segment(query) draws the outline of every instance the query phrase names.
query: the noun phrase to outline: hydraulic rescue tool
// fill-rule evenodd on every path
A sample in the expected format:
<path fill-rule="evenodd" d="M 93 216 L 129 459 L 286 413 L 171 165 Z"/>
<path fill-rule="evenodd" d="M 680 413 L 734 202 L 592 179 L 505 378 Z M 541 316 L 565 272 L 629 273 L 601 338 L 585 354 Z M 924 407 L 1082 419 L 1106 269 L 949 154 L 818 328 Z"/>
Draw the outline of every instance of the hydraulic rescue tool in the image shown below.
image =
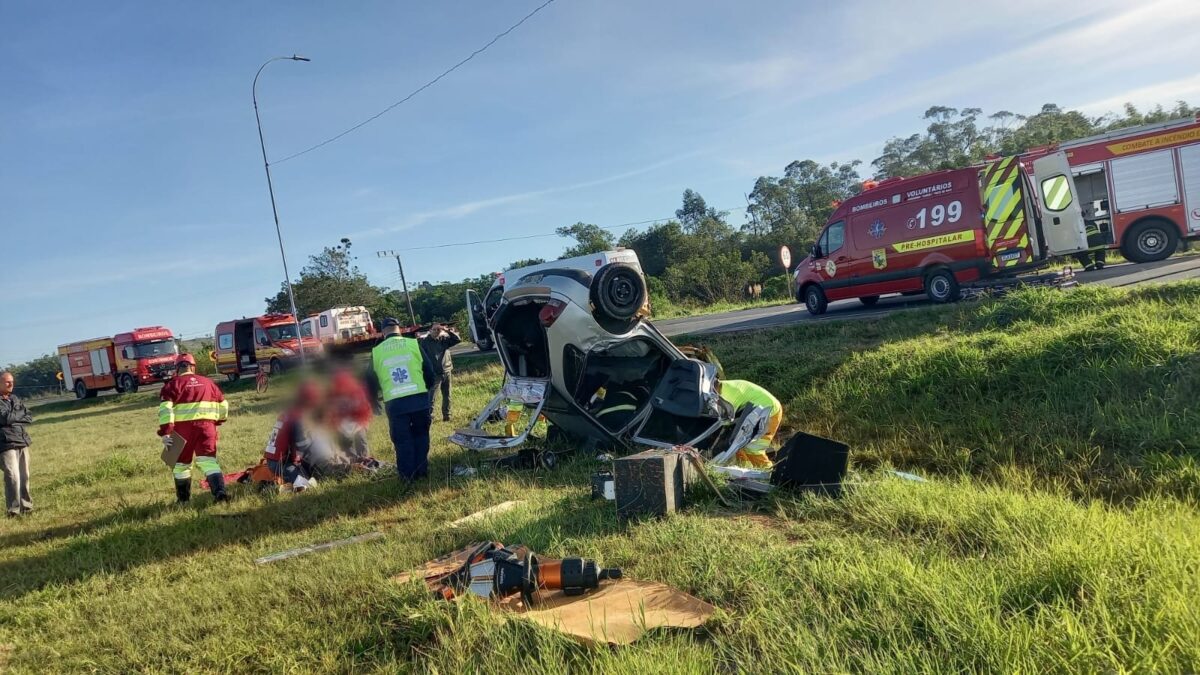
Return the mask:
<path fill-rule="evenodd" d="M 452 599 L 464 591 L 487 599 L 502 598 L 519 593 L 527 605 L 532 605 L 534 593 L 539 590 L 562 590 L 565 595 L 580 595 L 591 589 L 598 588 L 601 581 L 620 579 L 623 572 L 618 568 L 600 568 L 594 560 L 575 557 L 556 559 L 536 555 L 524 546 L 507 547 L 498 542 L 485 542 L 471 551 L 463 565 L 443 578 L 434 592 L 436 598 Z"/>

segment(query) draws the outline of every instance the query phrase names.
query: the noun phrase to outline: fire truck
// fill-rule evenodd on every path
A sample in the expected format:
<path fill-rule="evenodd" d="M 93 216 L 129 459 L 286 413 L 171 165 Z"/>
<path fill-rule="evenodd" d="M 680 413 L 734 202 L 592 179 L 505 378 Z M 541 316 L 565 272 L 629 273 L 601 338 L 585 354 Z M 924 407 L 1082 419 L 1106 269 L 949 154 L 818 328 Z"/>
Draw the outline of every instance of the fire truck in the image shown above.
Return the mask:
<path fill-rule="evenodd" d="M 1103 134 L 1030 150 L 1020 157 L 1024 168 L 1037 176 L 1033 163 L 1041 157 L 1060 152 L 1065 153 L 1078 191 L 1078 197 L 1091 234 L 1089 246 L 1119 248 L 1125 258 L 1135 262 L 1159 261 L 1172 254 L 1181 241 L 1200 237 L 1200 117 L 1116 130 Z"/>
<path fill-rule="evenodd" d="M 982 166 L 944 171 L 865 184 L 863 192 L 839 204 L 806 257 L 795 269 L 797 297 L 814 316 L 825 312 L 828 302 L 856 297 L 866 306 L 874 305 L 883 294 L 926 294 L 935 304 L 956 301 L 967 291 L 995 290 L 1016 283 L 1017 276 L 1045 266 L 1050 258 L 1088 250 L 1086 230 L 1066 154 L 1058 151 L 1032 161 L 1038 180 L 1033 181 L 1017 157 L 1005 157 Z M 1021 283 L 1064 283 L 1070 269 L 1062 273 L 1023 277 Z"/>
<path fill-rule="evenodd" d="M 72 387 L 77 399 L 94 398 L 100 390 L 114 389 L 120 393 L 135 393 L 139 386 L 171 379 L 175 372 L 175 361 L 178 351 L 172 332 L 163 326 L 141 327 L 112 337 L 103 337 L 60 345 L 57 350 L 60 357 L 64 385 Z"/>

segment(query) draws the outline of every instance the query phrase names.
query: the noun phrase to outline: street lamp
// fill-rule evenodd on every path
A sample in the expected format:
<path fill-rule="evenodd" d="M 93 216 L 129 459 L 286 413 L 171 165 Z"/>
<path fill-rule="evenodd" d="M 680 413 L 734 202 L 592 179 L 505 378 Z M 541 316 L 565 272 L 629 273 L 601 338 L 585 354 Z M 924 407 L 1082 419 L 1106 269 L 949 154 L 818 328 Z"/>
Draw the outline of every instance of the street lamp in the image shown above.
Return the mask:
<path fill-rule="evenodd" d="M 384 251 L 377 251 L 377 257 L 383 258 L 388 257 L 395 257 L 397 262 L 403 289 L 405 296 L 410 317 L 411 325 L 417 325 L 408 289 L 406 282 L 400 255 L 391 249 Z"/>
<path fill-rule="evenodd" d="M 285 281 L 288 293 L 290 307 L 297 335 L 297 348 L 302 366 L 305 362 L 304 346 L 300 328 L 300 324 L 292 286 L 286 260 L 270 170 L 265 145 L 257 101 L 256 89 L 259 76 L 265 67 L 274 61 L 287 60 L 310 62 L 308 58 L 295 55 L 289 56 L 281 56 L 272 58 L 263 63 L 258 70 L 252 85 L 252 97 L 260 141 L 260 145 L 267 179 L 270 198 L 285 277 Z"/>

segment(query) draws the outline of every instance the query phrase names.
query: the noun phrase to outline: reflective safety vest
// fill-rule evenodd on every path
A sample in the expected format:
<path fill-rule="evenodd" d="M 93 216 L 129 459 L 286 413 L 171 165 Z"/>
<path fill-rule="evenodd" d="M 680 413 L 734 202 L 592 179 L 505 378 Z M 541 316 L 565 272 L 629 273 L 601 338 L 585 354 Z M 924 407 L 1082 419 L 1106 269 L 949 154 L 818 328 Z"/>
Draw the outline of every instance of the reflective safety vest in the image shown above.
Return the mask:
<path fill-rule="evenodd" d="M 384 402 L 417 394 L 427 393 L 423 372 L 423 356 L 419 343 L 416 339 L 392 336 L 385 339 L 372 350 L 372 363 L 373 371 L 378 379 Z"/>
<path fill-rule="evenodd" d="M 185 374 L 174 378 L 162 387 L 160 394 L 161 399 L 158 411 L 158 420 L 160 427 L 183 422 L 206 421 L 220 422 L 228 418 L 228 404 L 220 390 L 212 381 L 207 378 L 193 374 Z"/>
<path fill-rule="evenodd" d="M 746 404 L 753 404 L 767 409 L 772 416 L 782 413 L 782 405 L 768 390 L 752 382 L 741 380 L 720 380 L 720 396 L 732 406 L 735 412 L 739 410 Z"/>

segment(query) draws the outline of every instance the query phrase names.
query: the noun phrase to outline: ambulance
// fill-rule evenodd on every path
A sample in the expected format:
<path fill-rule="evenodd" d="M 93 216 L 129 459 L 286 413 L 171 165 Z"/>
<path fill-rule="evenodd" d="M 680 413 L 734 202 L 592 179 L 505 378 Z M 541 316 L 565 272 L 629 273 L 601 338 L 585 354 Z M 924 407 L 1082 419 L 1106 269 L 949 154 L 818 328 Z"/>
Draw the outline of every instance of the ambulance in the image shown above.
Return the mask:
<path fill-rule="evenodd" d="M 1200 238 L 1200 117 L 1116 130 L 1103 134 L 1031 150 L 1020 157 L 1024 168 L 1037 176 L 1033 163 L 1043 156 L 1060 152 L 1065 153 L 1078 191 L 1079 201 L 1090 230 L 1092 247 L 1119 248 L 1126 259 L 1136 262 L 1150 262 L 1164 259 L 1173 253 L 1181 241 Z"/>
<path fill-rule="evenodd" d="M 310 358 L 320 355 L 322 350 L 321 342 L 318 338 L 298 335 L 297 320 L 290 314 L 267 314 L 262 316 L 219 322 L 214 331 L 214 359 L 217 371 L 225 376 L 230 381 L 236 381 L 241 375 L 256 374 L 261 366 L 268 366 L 271 373 L 277 373 L 301 360 L 300 349 Z"/>
<path fill-rule="evenodd" d="M 855 298 L 870 307 L 885 293 L 926 294 L 935 304 L 959 300 L 965 287 L 977 288 L 1043 267 L 1050 258 L 1088 250 L 1086 229 L 1066 153 L 1055 151 L 1032 161 L 1036 184 L 1017 157 L 1006 157 L 985 165 L 866 183 L 863 192 L 837 206 L 806 258 L 797 265 L 794 274 L 798 298 L 812 315 L 823 314 L 831 301 Z"/>

